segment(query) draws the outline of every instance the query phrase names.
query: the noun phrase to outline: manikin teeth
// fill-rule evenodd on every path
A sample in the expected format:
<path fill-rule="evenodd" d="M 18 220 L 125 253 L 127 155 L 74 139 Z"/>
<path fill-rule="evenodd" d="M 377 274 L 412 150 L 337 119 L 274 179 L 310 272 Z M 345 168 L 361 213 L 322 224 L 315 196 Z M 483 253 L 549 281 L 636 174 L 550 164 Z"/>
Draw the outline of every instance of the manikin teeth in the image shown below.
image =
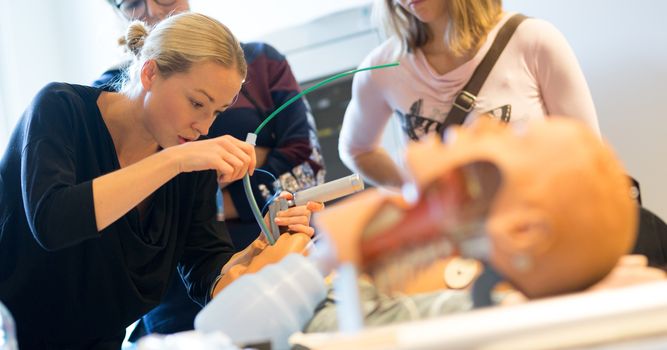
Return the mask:
<path fill-rule="evenodd" d="M 441 237 L 419 246 L 410 247 L 387 256 L 369 269 L 369 273 L 379 291 L 386 294 L 405 293 L 409 288 L 408 283 L 421 273 L 433 265 L 437 261 L 451 256 L 453 251 L 451 243 L 446 239 Z M 442 278 L 442 273 L 440 273 L 438 278 Z"/>

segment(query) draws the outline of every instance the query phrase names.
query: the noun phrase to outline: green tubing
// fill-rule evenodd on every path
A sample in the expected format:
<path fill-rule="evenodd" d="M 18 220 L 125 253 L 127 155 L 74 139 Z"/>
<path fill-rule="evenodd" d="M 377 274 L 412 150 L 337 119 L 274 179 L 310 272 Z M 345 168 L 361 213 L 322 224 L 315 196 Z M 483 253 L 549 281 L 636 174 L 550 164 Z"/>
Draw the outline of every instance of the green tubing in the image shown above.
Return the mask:
<path fill-rule="evenodd" d="M 258 126 L 254 132 L 257 135 L 267 123 L 271 120 L 280 112 L 295 101 L 307 94 L 331 82 L 343 77 L 354 74 L 358 72 L 370 70 L 386 68 L 400 65 L 397 61 L 394 63 L 386 64 L 357 69 L 344 72 L 335 75 L 328 78 L 305 90 L 295 96 L 286 102 L 278 108 L 272 113 Z"/>
<path fill-rule="evenodd" d="M 265 222 L 252 192 L 249 175 L 246 173 L 243 179 L 244 190 L 246 195 L 252 212 L 255 219 L 259 225 L 262 232 L 270 245 L 273 245 L 275 242 Z"/>
<path fill-rule="evenodd" d="M 328 78 L 305 90 L 293 97 L 283 104 L 273 112 L 258 126 L 254 132 L 254 134 L 258 134 L 268 122 L 273 119 L 276 115 L 288 106 L 303 96 L 331 82 L 343 77 L 354 74 L 358 72 L 370 70 L 387 68 L 400 65 L 396 62 L 394 63 L 386 64 L 357 69 L 344 72 L 335 75 Z M 272 245 L 276 243 L 264 221 L 263 217 L 254 197 L 251 187 L 249 175 L 247 173 L 243 179 L 244 190 L 254 216 L 269 244 Z"/>

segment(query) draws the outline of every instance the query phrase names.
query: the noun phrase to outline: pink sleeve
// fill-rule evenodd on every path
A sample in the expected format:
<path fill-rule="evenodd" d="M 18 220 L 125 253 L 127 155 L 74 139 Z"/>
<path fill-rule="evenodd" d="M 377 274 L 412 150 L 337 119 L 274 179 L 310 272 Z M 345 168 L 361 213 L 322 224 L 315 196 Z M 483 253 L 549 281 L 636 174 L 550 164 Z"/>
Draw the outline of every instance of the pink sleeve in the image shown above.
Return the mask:
<path fill-rule="evenodd" d="M 578 119 L 588 125 L 599 135 L 600 131 L 597 115 L 591 94 L 584 76 L 573 51 L 564 37 L 554 26 L 547 22 L 536 19 L 533 24 L 540 26 L 531 32 L 538 36 L 534 43 L 534 52 L 535 73 L 548 115 L 560 115 Z"/>
<path fill-rule="evenodd" d="M 383 94 L 382 87 L 377 85 L 374 80 L 379 72 L 371 71 L 365 71 L 354 75 L 352 87 L 352 98 L 346 110 L 339 138 L 339 152 L 341 160 L 351 169 L 353 169 L 353 159 L 356 155 L 373 150 L 379 147 L 383 131 L 390 117 L 392 112 Z M 367 67 L 369 60 L 365 60 L 361 67 Z"/>

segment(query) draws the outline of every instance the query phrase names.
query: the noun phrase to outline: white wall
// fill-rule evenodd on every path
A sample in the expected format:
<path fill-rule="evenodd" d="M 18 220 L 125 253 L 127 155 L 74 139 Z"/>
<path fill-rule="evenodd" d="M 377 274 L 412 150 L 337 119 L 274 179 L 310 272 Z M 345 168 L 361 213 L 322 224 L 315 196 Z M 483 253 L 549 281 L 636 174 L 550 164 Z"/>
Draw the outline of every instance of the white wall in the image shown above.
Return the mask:
<path fill-rule="evenodd" d="M 663 219 L 667 218 L 667 112 L 664 104 L 667 100 L 667 30 L 664 23 L 667 18 L 667 0 L 640 0 L 632 1 L 610 0 L 561 0 L 557 1 L 541 0 L 504 0 L 505 9 L 549 20 L 564 33 L 576 53 L 589 84 L 596 106 L 603 135 L 613 146 L 629 171 L 641 184 L 644 205 L 659 214 Z"/>
<path fill-rule="evenodd" d="M 190 0 L 191 6 L 193 10 L 213 16 L 224 23 L 242 40 L 250 40 L 264 35 L 279 29 L 304 23 L 312 19 L 334 12 L 372 2 L 372 0 L 255 0 L 229 1 L 202 0 Z"/>
<path fill-rule="evenodd" d="M 121 52 L 114 44 L 120 28 L 120 23 L 111 9 L 104 0 L 69 0 L 65 1 L 53 0 L 0 0 L 0 90 L 0 151 L 4 151 L 9 131 L 38 90 L 50 81 L 64 81 L 84 84 L 89 83 L 102 73 L 106 67 L 119 58 Z"/>

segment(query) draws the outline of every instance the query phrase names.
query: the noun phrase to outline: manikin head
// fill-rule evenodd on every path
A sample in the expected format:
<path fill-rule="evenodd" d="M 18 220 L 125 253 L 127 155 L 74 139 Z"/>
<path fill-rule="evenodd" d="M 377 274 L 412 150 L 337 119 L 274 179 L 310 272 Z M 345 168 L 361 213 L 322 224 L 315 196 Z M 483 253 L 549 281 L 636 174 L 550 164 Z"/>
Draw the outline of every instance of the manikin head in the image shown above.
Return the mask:
<path fill-rule="evenodd" d="M 413 181 L 405 187 L 401 198 L 376 191 L 366 191 L 326 210 L 315 219 L 318 227 L 329 235 L 340 261 L 355 263 L 362 271 L 370 273 L 378 284 L 393 290 L 411 290 L 409 284 L 420 279 L 418 271 L 427 271 L 435 262 L 454 254 L 486 261 L 519 291 L 532 298 L 583 290 L 603 278 L 614 266 L 620 257 L 629 252 L 634 241 L 637 222 L 637 209 L 630 196 L 628 180 L 622 167 L 611 151 L 586 126 L 565 118 L 551 118 L 518 126 L 508 126 L 484 119 L 466 128 L 454 128 L 448 131 L 445 145 L 435 138 L 410 145 L 407 152 L 407 166 Z M 442 279 L 440 271 L 431 277 Z"/>

